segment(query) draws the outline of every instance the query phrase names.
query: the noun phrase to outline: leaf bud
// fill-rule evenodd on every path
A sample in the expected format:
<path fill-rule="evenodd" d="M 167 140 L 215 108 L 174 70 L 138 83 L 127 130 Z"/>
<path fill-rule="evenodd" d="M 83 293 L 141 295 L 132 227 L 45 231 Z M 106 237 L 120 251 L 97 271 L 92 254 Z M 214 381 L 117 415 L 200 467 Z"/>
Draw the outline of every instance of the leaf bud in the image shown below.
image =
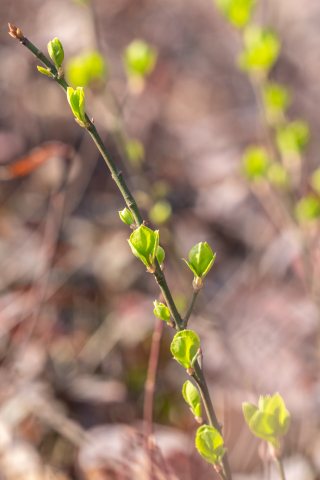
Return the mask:
<path fill-rule="evenodd" d="M 59 38 L 55 38 L 55 39 L 49 42 L 47 48 L 48 48 L 48 52 L 50 57 L 57 67 L 58 68 L 60 67 L 64 59 L 64 52 L 63 47 L 61 43 L 58 39 Z"/>
<path fill-rule="evenodd" d="M 119 215 L 121 220 L 125 223 L 130 226 L 133 224 L 134 224 L 134 219 L 132 214 L 130 210 L 126 208 L 125 208 L 121 211 L 119 211 Z"/>
<path fill-rule="evenodd" d="M 189 255 L 189 261 L 183 259 L 188 266 L 194 274 L 194 280 L 196 283 L 192 285 L 196 291 L 200 290 L 202 287 L 202 282 L 205 277 L 211 268 L 216 258 L 216 254 L 213 254 L 211 249 L 207 243 L 201 243 L 203 242 L 197 244 L 190 250 Z"/>
<path fill-rule="evenodd" d="M 138 258 L 145 264 L 147 268 L 151 267 L 151 270 L 147 271 L 155 270 L 154 261 L 155 257 L 159 244 L 159 231 L 153 231 L 147 227 L 142 225 L 135 230 L 131 235 L 128 241 L 132 251 L 134 255 Z"/>
<path fill-rule="evenodd" d="M 158 246 L 158 247 L 156 255 L 158 261 L 160 265 L 163 263 L 165 256 L 165 252 L 162 247 Z"/>
<path fill-rule="evenodd" d="M 170 312 L 167 306 L 166 307 L 163 303 L 159 303 L 156 299 L 154 302 L 154 311 L 153 311 L 156 317 L 169 323 L 170 321 Z"/>
<path fill-rule="evenodd" d="M 73 113 L 78 120 L 84 125 L 81 126 L 84 126 L 86 122 L 85 115 L 85 97 L 84 92 L 82 87 L 78 87 L 75 91 L 72 87 L 68 87 L 67 91 L 67 95 L 68 101 Z"/>

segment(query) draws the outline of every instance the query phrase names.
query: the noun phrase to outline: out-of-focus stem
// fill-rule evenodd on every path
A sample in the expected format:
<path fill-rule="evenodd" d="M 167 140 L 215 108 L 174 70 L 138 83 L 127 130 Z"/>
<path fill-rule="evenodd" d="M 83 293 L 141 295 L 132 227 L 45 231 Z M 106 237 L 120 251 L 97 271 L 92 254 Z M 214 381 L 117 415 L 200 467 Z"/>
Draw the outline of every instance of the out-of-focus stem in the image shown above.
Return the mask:
<path fill-rule="evenodd" d="M 147 445 L 148 438 L 152 433 L 153 407 L 153 403 L 155 386 L 155 381 L 158 363 L 160 344 L 164 322 L 158 318 L 156 320 L 153 334 L 150 354 L 148 367 L 147 378 L 145 385 L 144 412 L 144 437 Z"/>
<path fill-rule="evenodd" d="M 282 461 L 280 458 L 276 458 L 275 461 L 276 464 L 281 478 L 281 480 L 286 480 Z"/>

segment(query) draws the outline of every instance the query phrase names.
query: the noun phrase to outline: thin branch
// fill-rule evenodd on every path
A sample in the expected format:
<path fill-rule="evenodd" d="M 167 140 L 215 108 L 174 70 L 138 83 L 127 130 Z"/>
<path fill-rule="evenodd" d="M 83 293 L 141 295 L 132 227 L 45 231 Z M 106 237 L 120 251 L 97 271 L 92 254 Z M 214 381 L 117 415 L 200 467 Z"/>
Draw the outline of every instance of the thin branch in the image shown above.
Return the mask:
<path fill-rule="evenodd" d="M 203 403 L 205 408 L 209 424 L 209 425 L 214 427 L 221 435 L 222 429 L 222 425 L 218 421 L 216 414 L 213 407 L 204 374 L 202 369 L 196 361 L 194 367 L 195 372 L 192 376 L 198 385 Z M 228 460 L 227 454 L 226 452 L 222 458 L 222 462 L 225 476 L 227 480 L 231 480 L 232 478 L 231 472 Z M 225 480 L 221 474 L 220 477 Z"/>
<path fill-rule="evenodd" d="M 98 148 L 110 171 L 113 179 L 117 185 L 128 207 L 132 213 L 138 227 L 143 224 L 143 220 L 135 200 L 131 193 L 122 176 L 122 172 L 118 170 L 110 154 L 103 143 L 101 138 L 94 124 L 86 114 L 87 130 Z M 17 39 L 44 65 L 49 69 L 53 76 L 54 82 L 55 80 L 66 93 L 68 85 L 64 78 L 59 78 L 57 69 L 45 56 L 42 52 L 25 37 L 19 29 L 9 24 L 11 36 Z M 176 307 L 166 281 L 164 274 L 161 270 L 157 261 L 155 261 L 156 269 L 154 275 L 164 297 L 170 312 L 175 322 L 175 327 L 178 331 L 182 330 L 182 319 Z"/>
<path fill-rule="evenodd" d="M 195 291 L 194 289 L 193 293 L 192 298 L 185 316 L 183 319 L 182 323 L 182 327 L 184 330 L 187 326 L 188 321 L 192 313 L 194 306 L 196 300 L 199 293 L 199 291 Z"/>
<path fill-rule="evenodd" d="M 286 480 L 282 461 L 280 458 L 276 458 L 275 461 L 276 464 L 278 468 L 279 474 L 280 474 L 281 480 Z"/>
<path fill-rule="evenodd" d="M 157 318 L 155 324 L 152 340 L 148 367 L 147 378 L 145 385 L 144 412 L 144 438 L 147 446 L 148 439 L 152 433 L 153 409 L 153 403 L 155 386 L 155 382 L 158 363 L 160 346 L 160 342 L 162 334 L 164 322 L 161 319 Z"/>

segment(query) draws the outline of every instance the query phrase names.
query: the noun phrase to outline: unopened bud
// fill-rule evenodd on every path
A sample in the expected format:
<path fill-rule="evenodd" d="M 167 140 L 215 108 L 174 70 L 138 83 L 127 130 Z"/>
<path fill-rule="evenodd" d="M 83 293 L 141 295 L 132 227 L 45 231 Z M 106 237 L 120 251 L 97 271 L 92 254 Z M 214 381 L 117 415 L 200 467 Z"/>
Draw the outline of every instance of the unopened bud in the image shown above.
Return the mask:
<path fill-rule="evenodd" d="M 194 375 L 195 371 L 194 368 L 189 368 L 188 367 L 187 372 L 190 376 Z"/>
<path fill-rule="evenodd" d="M 132 228 L 131 226 L 134 225 L 134 219 L 132 214 L 130 210 L 126 208 L 123 209 L 125 210 L 119 211 L 119 215 L 121 220 Z"/>
<path fill-rule="evenodd" d="M 10 30 L 9 34 L 14 38 L 20 41 L 21 41 L 25 38 L 23 34 L 20 29 L 16 27 L 12 24 L 8 23 Z"/>
<path fill-rule="evenodd" d="M 147 269 L 148 272 L 154 274 L 156 271 L 156 266 L 154 264 L 150 264 Z"/>
<path fill-rule="evenodd" d="M 198 277 L 197 278 L 193 280 L 192 285 L 195 292 L 197 292 L 201 290 L 203 286 L 202 278 Z"/>

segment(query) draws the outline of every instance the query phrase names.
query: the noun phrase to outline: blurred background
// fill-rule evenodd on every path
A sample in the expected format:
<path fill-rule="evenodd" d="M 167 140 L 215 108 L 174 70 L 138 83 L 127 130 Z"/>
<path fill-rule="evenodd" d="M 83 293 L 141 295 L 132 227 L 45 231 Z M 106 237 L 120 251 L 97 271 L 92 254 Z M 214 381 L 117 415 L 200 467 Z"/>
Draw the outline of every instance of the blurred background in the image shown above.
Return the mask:
<path fill-rule="evenodd" d="M 123 174 L 151 228 L 160 230 L 160 243 L 166 252 L 165 269 L 167 280 L 181 314 L 185 313 L 192 294 L 192 274 L 181 260 L 197 242 L 207 242 L 218 257 L 205 283 L 188 326 L 200 335 L 207 380 L 228 449 L 232 471 L 237 479 L 277 478 L 264 444 L 252 436 L 244 420 L 240 403 L 280 391 L 293 420 L 284 445 L 284 463 L 287 479 L 320 479 L 319 274 L 319 149 L 320 3 L 314 0 L 260 0 L 244 23 L 228 9 L 233 1 L 192 0 L 10 0 L 0 0 L 1 17 L 0 34 L 0 266 L 0 467 L 2 479 L 138 479 L 146 478 L 200 480 L 219 477 L 193 447 L 197 425 L 180 393 L 188 375 L 172 358 L 169 348 L 174 331 L 165 324 L 161 340 L 153 408 L 155 440 L 152 475 L 142 440 L 144 389 L 155 321 L 152 302 L 160 297 L 157 285 L 131 252 L 127 242 L 131 231 L 118 217 L 125 204 L 89 134 L 75 122 L 64 93 L 55 82 L 37 71 L 38 60 L 8 33 L 7 22 L 13 23 L 46 55 L 48 42 L 57 36 L 65 49 L 65 77 L 72 87 L 85 87 L 86 109 Z M 242 28 L 250 23 L 274 30 L 270 45 Z M 247 1 L 242 8 L 255 7 Z"/>

